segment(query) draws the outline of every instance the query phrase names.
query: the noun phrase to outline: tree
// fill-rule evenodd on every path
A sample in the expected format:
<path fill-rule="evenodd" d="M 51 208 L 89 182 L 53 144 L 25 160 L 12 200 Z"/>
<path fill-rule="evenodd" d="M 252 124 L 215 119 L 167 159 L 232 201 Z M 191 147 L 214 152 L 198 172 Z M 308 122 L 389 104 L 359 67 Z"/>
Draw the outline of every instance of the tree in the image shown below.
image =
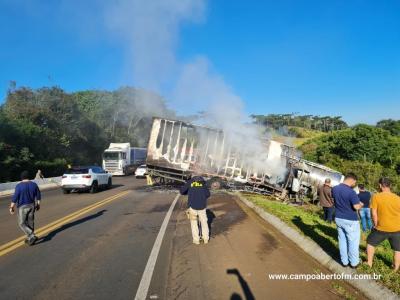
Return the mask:
<path fill-rule="evenodd" d="M 393 135 L 398 136 L 400 136 L 400 120 L 399 120 L 385 119 L 387 120 L 382 120 L 377 123 L 377 127 L 387 130 Z"/>

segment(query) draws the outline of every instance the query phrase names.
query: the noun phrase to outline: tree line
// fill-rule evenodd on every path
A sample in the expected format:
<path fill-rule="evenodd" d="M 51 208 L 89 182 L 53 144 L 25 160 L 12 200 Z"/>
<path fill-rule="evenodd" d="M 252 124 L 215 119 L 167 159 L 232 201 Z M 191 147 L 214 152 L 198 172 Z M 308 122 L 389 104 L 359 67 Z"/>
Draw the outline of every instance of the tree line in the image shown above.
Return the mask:
<path fill-rule="evenodd" d="M 310 139 L 300 147 L 304 158 L 330 167 L 343 173 L 354 172 L 359 176 L 360 181 L 372 190 L 377 190 L 377 183 L 380 177 L 387 176 L 393 180 L 395 191 L 400 192 L 400 120 L 387 119 L 379 121 L 375 126 L 360 124 L 351 127 L 339 116 L 334 117 L 326 116 L 300 115 L 292 114 L 251 115 L 254 123 L 264 127 L 269 131 L 273 130 L 278 131 L 280 135 Z"/>
<path fill-rule="evenodd" d="M 393 122 L 384 120 L 379 122 L 376 126 L 361 124 L 342 130 L 329 133 L 310 140 L 303 144 L 300 148 L 303 153 L 305 159 L 326 165 L 343 173 L 352 172 L 358 175 L 360 183 L 364 183 L 370 190 L 378 190 L 377 184 L 380 177 L 385 176 L 389 177 L 393 181 L 394 189 L 398 194 L 400 191 L 400 136 L 396 129 L 400 121 Z"/>
<path fill-rule="evenodd" d="M 110 142 L 130 142 L 131 146 L 146 147 L 153 115 L 164 117 L 175 117 L 175 113 L 167 107 L 165 99 L 155 93 L 130 87 L 123 87 L 114 91 L 107 91 L 91 90 L 69 93 L 58 87 L 47 87 L 36 89 L 25 87 L 17 88 L 12 84 L 7 93 L 5 101 L 0 107 L 0 182 L 18 180 L 21 170 L 26 169 L 33 173 L 40 168 L 46 177 L 57 176 L 63 172 L 68 164 L 79 165 L 91 164 L 95 163 L 100 164 L 102 153 Z"/>
<path fill-rule="evenodd" d="M 329 132 L 344 129 L 348 127 L 348 124 L 344 121 L 343 121 L 341 116 L 326 116 L 304 115 L 298 115 L 294 113 L 289 114 L 279 114 L 257 115 L 251 115 L 251 117 L 256 124 L 260 125 L 277 130 L 279 130 L 284 127 L 288 127 L 292 126 L 315 130 L 325 132 Z"/>
<path fill-rule="evenodd" d="M 130 87 L 123 87 L 113 91 L 89 90 L 69 93 L 58 87 L 47 87 L 35 89 L 10 85 L 5 101 L 0 107 L 0 182 L 19 180 L 20 170 L 27 169 L 33 174 L 40 168 L 46 177 L 57 176 L 63 172 L 68 164 L 77 165 L 100 164 L 102 153 L 110 142 L 130 142 L 132 146 L 146 147 L 153 116 L 180 119 L 173 110 L 168 109 L 165 98 L 149 91 Z M 295 114 L 271 114 L 266 116 L 251 115 L 257 124 L 276 129 L 290 126 L 327 132 L 311 139 L 300 147 L 305 158 L 326 165 L 344 173 L 351 170 L 359 175 L 361 181 L 371 188 L 376 188 L 377 179 L 383 175 L 393 178 L 399 192 L 400 186 L 400 120 L 382 120 L 374 126 L 366 125 L 358 125 L 350 127 L 339 117 L 300 116 Z"/>

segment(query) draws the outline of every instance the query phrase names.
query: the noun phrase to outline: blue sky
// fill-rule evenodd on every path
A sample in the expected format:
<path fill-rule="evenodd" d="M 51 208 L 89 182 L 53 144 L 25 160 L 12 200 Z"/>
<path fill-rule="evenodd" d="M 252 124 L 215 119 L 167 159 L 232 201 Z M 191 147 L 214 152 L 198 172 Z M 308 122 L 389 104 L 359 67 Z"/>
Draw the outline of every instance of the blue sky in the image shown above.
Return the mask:
<path fill-rule="evenodd" d="M 252 1 L 228 1 L 216 0 L 208 1 L 201 21 L 180 23 L 174 54 L 177 60 L 184 63 L 199 55 L 206 57 L 213 69 L 236 94 L 244 101 L 246 114 L 291 113 L 326 115 L 341 115 L 351 124 L 360 122 L 372 123 L 384 118 L 400 119 L 400 1 Z M 91 0 L 84 4 L 74 0 L 64 1 L 0 0 L 0 101 L 4 100 L 9 81 L 15 80 L 18 86 L 38 87 L 52 85 L 57 85 L 69 91 L 85 89 L 115 89 L 122 85 L 139 85 L 131 71 L 133 55 L 124 41 L 115 37 L 104 25 L 100 9 L 96 10 L 96 1 Z M 192 113 L 190 106 L 178 107 L 171 100 L 171 106 L 183 113 Z M 161 89 L 160 93 L 170 99 L 168 92 Z"/>

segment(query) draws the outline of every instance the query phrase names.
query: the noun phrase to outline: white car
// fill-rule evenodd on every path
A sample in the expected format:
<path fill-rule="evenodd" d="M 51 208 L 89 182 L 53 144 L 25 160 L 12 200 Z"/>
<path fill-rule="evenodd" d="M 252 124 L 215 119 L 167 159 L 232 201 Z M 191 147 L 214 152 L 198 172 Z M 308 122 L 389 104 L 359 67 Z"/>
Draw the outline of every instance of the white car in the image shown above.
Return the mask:
<path fill-rule="evenodd" d="M 147 174 L 147 169 L 146 165 L 141 165 L 136 169 L 135 174 L 136 178 L 141 178 L 146 176 Z"/>
<path fill-rule="evenodd" d="M 90 193 L 96 193 L 100 187 L 107 188 L 107 189 L 112 187 L 112 175 L 103 170 L 101 167 L 95 166 L 89 166 L 87 167 L 75 167 L 68 169 L 62 177 L 61 183 L 61 187 L 64 194 L 69 194 L 72 190 L 83 191 L 90 191 Z"/>

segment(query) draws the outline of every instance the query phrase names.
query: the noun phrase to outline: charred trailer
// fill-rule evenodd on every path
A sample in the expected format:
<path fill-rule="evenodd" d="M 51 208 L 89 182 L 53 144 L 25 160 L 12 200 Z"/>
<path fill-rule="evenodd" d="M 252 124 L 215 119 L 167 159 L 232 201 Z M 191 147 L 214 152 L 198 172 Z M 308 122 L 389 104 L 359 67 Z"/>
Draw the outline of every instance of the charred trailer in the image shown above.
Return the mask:
<path fill-rule="evenodd" d="M 265 140 L 265 141 L 258 140 L 257 152 L 250 144 L 255 141 L 238 140 L 244 137 L 230 137 L 221 130 L 195 125 L 181 121 L 158 118 L 154 118 L 148 144 L 146 162 L 148 173 L 154 180 L 163 182 L 174 181 L 184 182 L 190 178 L 193 173 L 200 174 L 206 178 L 212 188 L 218 188 L 225 185 L 234 186 L 240 186 L 245 189 L 265 193 L 282 192 L 287 184 L 289 167 L 288 162 L 297 159 L 294 153 L 294 148 L 274 141 Z"/>
<path fill-rule="evenodd" d="M 335 186 L 343 182 L 344 178 L 343 174 L 339 172 L 320 164 L 309 161 L 303 159 L 299 159 L 301 160 L 291 162 L 290 165 L 287 182 L 288 184 L 286 191 L 289 197 L 294 196 L 298 198 L 303 198 L 306 196 L 314 201 L 318 198 L 317 192 L 319 187 L 323 185 L 326 179 L 331 179 L 331 185 Z"/>

